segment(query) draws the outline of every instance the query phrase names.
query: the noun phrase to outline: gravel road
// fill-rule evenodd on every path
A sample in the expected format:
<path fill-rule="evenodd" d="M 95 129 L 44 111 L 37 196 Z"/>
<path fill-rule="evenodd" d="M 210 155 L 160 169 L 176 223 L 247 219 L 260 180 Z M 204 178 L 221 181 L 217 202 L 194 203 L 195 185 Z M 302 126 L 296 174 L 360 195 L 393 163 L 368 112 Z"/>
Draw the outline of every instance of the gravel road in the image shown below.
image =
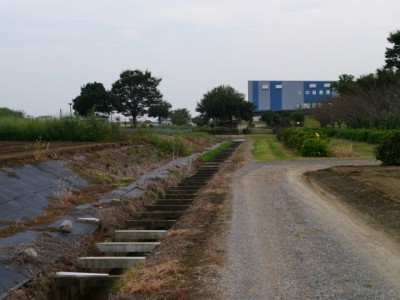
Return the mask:
<path fill-rule="evenodd" d="M 366 224 L 356 214 L 351 212 L 332 196 L 312 185 L 301 175 L 305 172 L 335 165 L 374 164 L 373 160 L 311 160 L 309 161 L 288 161 L 264 164 L 253 163 L 239 170 L 233 183 L 232 216 L 231 226 L 227 237 L 228 265 L 222 276 L 219 286 L 221 298 L 226 299 L 400 299 L 400 249 L 386 236 Z"/>

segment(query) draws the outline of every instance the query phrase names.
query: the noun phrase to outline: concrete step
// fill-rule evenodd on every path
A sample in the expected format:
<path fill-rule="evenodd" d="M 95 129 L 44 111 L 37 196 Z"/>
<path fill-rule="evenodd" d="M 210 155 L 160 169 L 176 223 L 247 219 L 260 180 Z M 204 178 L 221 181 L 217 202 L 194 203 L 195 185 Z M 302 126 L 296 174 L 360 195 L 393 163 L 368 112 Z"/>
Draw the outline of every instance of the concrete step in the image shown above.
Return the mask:
<path fill-rule="evenodd" d="M 190 193 L 182 194 L 174 194 L 167 192 L 164 196 L 163 200 L 164 199 L 185 199 L 189 200 L 193 199 L 197 197 L 197 193 L 188 194 Z"/>
<path fill-rule="evenodd" d="M 114 233 L 114 238 L 116 241 L 120 241 L 131 240 L 129 241 L 138 240 L 158 240 L 163 238 L 166 234 L 166 230 L 116 230 Z"/>
<path fill-rule="evenodd" d="M 214 173 L 196 173 L 193 175 L 191 175 L 196 177 L 194 178 L 204 178 L 209 180 L 210 179 L 216 174 Z"/>
<path fill-rule="evenodd" d="M 81 288 L 86 287 L 106 287 L 110 286 L 117 280 L 123 277 L 120 275 L 110 275 L 106 274 L 106 276 L 102 275 L 98 275 L 94 272 L 93 275 L 84 275 L 91 273 L 82 273 L 83 275 L 58 275 L 56 274 L 55 278 L 55 282 L 57 287 L 77 287 Z"/>
<path fill-rule="evenodd" d="M 150 211 L 183 211 L 187 210 L 190 206 L 191 205 L 153 205 L 145 207 Z"/>
<path fill-rule="evenodd" d="M 105 242 L 101 243 L 96 243 L 96 245 L 100 252 L 107 253 L 141 253 L 152 252 L 154 248 L 160 244 L 160 242 Z"/>
<path fill-rule="evenodd" d="M 169 194 L 198 194 L 198 188 L 186 187 L 176 187 L 172 189 L 170 189 L 166 192 Z"/>
<path fill-rule="evenodd" d="M 82 257 L 78 259 L 77 264 L 78 268 L 89 269 L 123 269 L 131 267 L 141 263 L 145 262 L 146 258 L 144 257 Z"/>
<path fill-rule="evenodd" d="M 150 230 L 157 229 L 168 229 L 172 227 L 175 224 L 176 220 L 130 220 L 126 221 L 126 226 L 129 228 L 139 228 L 152 229 Z"/>
<path fill-rule="evenodd" d="M 195 187 L 200 189 L 200 188 L 204 187 L 207 183 L 207 181 L 190 180 L 186 180 L 181 182 L 178 184 L 178 187 Z"/>
<path fill-rule="evenodd" d="M 158 199 L 155 204 L 158 205 L 190 205 L 195 200 L 191 199 Z"/>
<path fill-rule="evenodd" d="M 175 220 L 179 218 L 183 213 L 183 211 L 151 211 L 149 212 L 144 212 L 136 213 L 135 215 L 136 217 L 141 219 L 142 220 L 146 219 L 157 220 Z"/>
<path fill-rule="evenodd" d="M 64 277 L 62 276 L 71 277 L 82 277 L 87 276 L 92 277 L 109 276 L 109 274 L 107 273 L 96 273 L 78 272 L 72 272 L 58 271 L 60 272 L 56 272 L 56 276 L 59 277 Z"/>

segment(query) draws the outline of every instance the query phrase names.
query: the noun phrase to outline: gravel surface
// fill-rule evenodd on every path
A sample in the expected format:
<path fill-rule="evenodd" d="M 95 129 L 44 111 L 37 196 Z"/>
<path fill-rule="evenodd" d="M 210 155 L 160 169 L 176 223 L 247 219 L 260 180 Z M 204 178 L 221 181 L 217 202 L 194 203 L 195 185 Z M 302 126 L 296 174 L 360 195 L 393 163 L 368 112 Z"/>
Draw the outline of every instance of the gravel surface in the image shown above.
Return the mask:
<path fill-rule="evenodd" d="M 221 298 L 226 299 L 400 299 L 400 255 L 398 246 L 394 245 L 380 233 L 366 225 L 327 195 L 307 184 L 301 175 L 305 172 L 336 165 L 374 164 L 373 160 L 347 160 L 288 161 L 264 164 L 254 163 L 238 171 L 233 185 L 232 214 L 231 227 L 227 237 L 228 255 L 228 267 L 223 273 L 219 285 Z"/>

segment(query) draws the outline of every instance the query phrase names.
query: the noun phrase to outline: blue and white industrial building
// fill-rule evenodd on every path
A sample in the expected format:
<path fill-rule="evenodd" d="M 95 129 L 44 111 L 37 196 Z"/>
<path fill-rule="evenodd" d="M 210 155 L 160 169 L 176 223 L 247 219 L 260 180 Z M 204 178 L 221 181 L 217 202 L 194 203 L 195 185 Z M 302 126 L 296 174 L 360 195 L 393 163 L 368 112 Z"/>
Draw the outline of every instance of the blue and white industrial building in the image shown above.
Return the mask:
<path fill-rule="evenodd" d="M 331 87 L 331 81 L 248 81 L 248 100 L 256 106 L 256 112 L 259 113 L 268 110 L 280 111 L 285 110 L 293 110 L 305 108 L 309 108 L 326 99 L 333 96 L 335 94 Z"/>

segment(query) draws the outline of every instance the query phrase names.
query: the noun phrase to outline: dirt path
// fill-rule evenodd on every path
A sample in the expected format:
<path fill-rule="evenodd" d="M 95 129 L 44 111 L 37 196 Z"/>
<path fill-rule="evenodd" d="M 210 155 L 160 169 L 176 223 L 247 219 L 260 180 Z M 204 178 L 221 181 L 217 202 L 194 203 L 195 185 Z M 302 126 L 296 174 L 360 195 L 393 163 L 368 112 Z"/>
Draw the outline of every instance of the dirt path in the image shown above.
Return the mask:
<path fill-rule="evenodd" d="M 251 164 L 239 171 L 233 184 L 232 215 L 231 227 L 227 238 L 228 248 L 228 265 L 219 285 L 223 298 L 230 299 L 400 299 L 400 254 L 399 247 L 383 234 L 368 226 L 333 197 L 305 181 L 301 175 L 305 172 L 335 165 L 354 164 L 371 164 L 373 160 L 315 160 L 313 161 L 291 161 L 263 164 Z"/>

